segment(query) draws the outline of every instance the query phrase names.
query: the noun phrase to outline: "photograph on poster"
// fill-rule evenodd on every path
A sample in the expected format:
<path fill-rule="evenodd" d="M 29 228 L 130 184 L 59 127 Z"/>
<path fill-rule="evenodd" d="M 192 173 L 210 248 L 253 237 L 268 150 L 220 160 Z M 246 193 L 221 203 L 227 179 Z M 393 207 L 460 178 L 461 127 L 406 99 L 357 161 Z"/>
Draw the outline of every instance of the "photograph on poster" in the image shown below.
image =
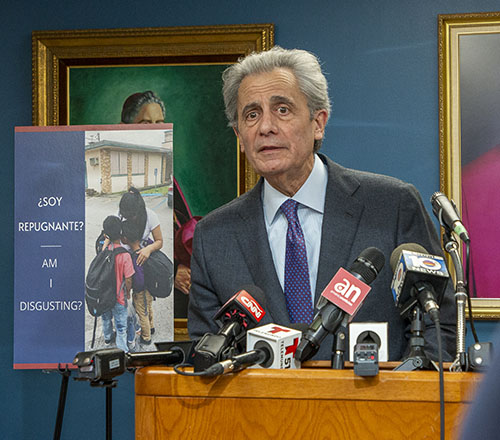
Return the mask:
<path fill-rule="evenodd" d="M 86 190 L 85 207 L 85 273 L 88 274 L 89 266 L 104 242 L 102 234 L 107 232 L 103 226 L 109 216 L 115 217 L 122 226 L 121 235 L 117 243 L 123 245 L 131 254 L 135 272 L 132 278 L 132 292 L 126 304 L 127 320 L 127 342 L 122 346 L 118 345 L 116 322 L 113 328 L 110 312 L 97 319 L 94 333 L 95 317 L 90 314 L 87 306 L 85 318 L 85 350 L 108 347 L 114 344 L 128 352 L 150 351 L 155 350 L 154 341 L 173 340 L 173 295 L 166 298 L 154 298 L 144 286 L 144 268 L 137 264 L 137 252 L 159 240 L 160 250 L 173 260 L 173 221 L 172 206 L 168 202 L 168 189 L 172 187 L 173 149 L 173 129 L 160 130 L 85 131 Z"/>

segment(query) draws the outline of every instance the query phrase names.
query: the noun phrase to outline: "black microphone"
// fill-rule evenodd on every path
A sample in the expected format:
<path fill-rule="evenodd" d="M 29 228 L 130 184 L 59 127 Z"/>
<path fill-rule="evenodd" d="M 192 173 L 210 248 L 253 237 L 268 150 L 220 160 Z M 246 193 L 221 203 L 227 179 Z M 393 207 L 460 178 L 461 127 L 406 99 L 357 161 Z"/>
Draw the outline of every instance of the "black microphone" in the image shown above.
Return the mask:
<path fill-rule="evenodd" d="M 449 230 L 454 232 L 467 244 L 470 240 L 468 233 L 460 218 L 454 203 L 448 199 L 446 195 L 441 192 L 435 192 L 430 199 L 434 215 L 438 218 L 440 224 Z"/>
<path fill-rule="evenodd" d="M 258 324 L 264 316 L 266 312 L 261 304 L 265 304 L 265 297 L 263 291 L 256 286 L 250 285 L 245 285 L 238 290 L 235 295 L 226 302 L 219 310 L 213 318 L 222 326 L 216 335 L 209 333 L 205 334 L 199 341 L 194 350 L 193 363 L 195 372 L 203 371 L 210 366 L 217 362 L 228 358 L 235 354 L 238 350 L 238 346 L 242 344 L 247 330 Z"/>
<path fill-rule="evenodd" d="M 126 353 L 122 350 L 117 348 L 108 348 L 76 353 L 73 364 L 77 366 L 79 375 L 76 380 L 87 380 L 94 383 L 103 383 L 111 380 L 115 377 L 122 374 L 129 368 L 141 367 L 153 365 L 157 365 L 174 366 L 182 363 L 185 359 L 192 345 L 192 341 L 183 341 L 180 343 L 171 343 L 171 349 L 163 351 L 135 353 Z"/>
<path fill-rule="evenodd" d="M 130 353 L 125 354 L 127 368 L 136 367 L 141 367 L 155 365 L 161 365 L 170 366 L 182 363 L 185 359 L 185 352 L 179 347 L 172 347 L 172 349 L 167 351 L 146 352 Z"/>
<path fill-rule="evenodd" d="M 385 263 L 384 254 L 374 246 L 364 250 L 353 263 L 348 272 L 341 268 L 335 275 L 322 293 L 316 306 L 318 310 L 312 323 L 300 342 L 296 352 L 296 360 L 303 362 L 313 357 L 317 352 L 322 342 L 328 334 L 334 333 L 346 315 L 354 315 L 370 289 L 367 285 L 374 281 Z M 356 284 L 346 278 L 347 274 L 360 281 Z M 364 289 L 364 296 L 360 293 Z"/>
<path fill-rule="evenodd" d="M 232 357 L 214 364 L 207 368 L 205 371 L 205 376 L 214 376 L 221 375 L 226 373 L 239 371 L 247 367 L 255 365 L 260 365 L 266 368 L 273 364 L 274 356 L 273 349 L 268 342 L 261 340 L 255 344 L 255 349 Z"/>
<path fill-rule="evenodd" d="M 433 320 L 439 319 L 439 308 L 449 277 L 447 269 L 443 258 L 438 256 L 428 254 L 425 248 L 415 243 L 406 243 L 397 247 L 392 253 L 390 259 L 390 264 L 394 274 L 391 286 L 396 306 L 399 308 L 401 316 L 407 316 L 413 309 L 418 301 L 424 310 L 429 313 Z"/>

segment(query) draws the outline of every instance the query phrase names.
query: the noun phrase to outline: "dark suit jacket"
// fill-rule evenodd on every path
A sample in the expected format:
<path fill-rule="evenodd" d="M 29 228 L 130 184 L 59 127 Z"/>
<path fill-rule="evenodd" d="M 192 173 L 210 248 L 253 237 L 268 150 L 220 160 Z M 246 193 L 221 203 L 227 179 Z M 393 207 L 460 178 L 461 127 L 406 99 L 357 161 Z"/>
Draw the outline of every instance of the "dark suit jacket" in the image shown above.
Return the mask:
<path fill-rule="evenodd" d="M 371 246 L 379 248 L 385 256 L 386 264 L 371 286 L 371 290 L 354 319 L 361 322 L 374 321 L 389 323 L 389 359 L 400 360 L 408 347 L 407 322 L 402 320 L 395 306 L 390 288 L 392 276 L 389 260 L 392 251 L 401 243 L 419 243 L 431 254 L 442 255 L 435 229 L 424 207 L 418 191 L 411 185 L 390 177 L 347 169 L 320 155 L 328 168 L 328 180 L 323 222 L 321 234 L 321 245 L 315 299 L 315 303 L 323 290 L 340 267 L 348 268 L 363 250 Z M 192 284 L 188 314 L 188 328 L 191 339 L 197 339 L 207 332 L 217 332 L 218 327 L 213 320 L 214 313 L 244 284 L 255 284 L 265 292 L 266 301 L 263 305 L 267 313 L 261 324 L 272 323 L 290 326 L 284 295 L 276 273 L 266 231 L 261 195 L 262 178 L 253 189 L 209 214 L 198 223 L 194 236 L 192 262 Z M 453 354 L 455 347 L 453 292 L 448 291 L 442 304 L 441 323 L 445 338 L 443 349 Z M 316 359 L 330 359 L 333 337 L 328 337 L 322 344 Z M 429 353 L 436 352 L 434 328 L 430 324 L 426 334 Z"/>

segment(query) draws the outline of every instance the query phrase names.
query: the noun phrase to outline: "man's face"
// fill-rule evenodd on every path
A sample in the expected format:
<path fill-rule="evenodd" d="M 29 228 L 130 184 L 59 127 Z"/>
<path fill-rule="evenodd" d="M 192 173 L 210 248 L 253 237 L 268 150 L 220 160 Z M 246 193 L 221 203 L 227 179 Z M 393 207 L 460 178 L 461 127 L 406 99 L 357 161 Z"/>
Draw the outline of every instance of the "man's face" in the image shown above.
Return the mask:
<path fill-rule="evenodd" d="M 241 83 L 238 93 L 238 127 L 235 131 L 240 141 L 241 149 L 257 172 L 271 182 L 273 178 L 297 179 L 303 183 L 312 169 L 314 161 L 313 149 L 315 140 L 322 139 L 327 118 L 327 110 L 319 110 L 311 119 L 306 97 L 300 90 L 295 76 L 290 70 L 279 68 L 269 72 L 249 75 Z"/>
<path fill-rule="evenodd" d="M 160 105 L 156 103 L 150 103 L 142 106 L 133 121 L 133 123 L 139 124 L 164 123 L 164 116 Z"/>

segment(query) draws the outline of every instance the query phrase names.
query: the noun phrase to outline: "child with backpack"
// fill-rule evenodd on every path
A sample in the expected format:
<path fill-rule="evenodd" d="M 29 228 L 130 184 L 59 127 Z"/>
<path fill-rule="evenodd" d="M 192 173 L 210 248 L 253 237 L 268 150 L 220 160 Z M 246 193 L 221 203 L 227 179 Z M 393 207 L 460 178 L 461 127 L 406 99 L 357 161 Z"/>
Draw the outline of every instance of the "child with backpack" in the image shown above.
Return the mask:
<path fill-rule="evenodd" d="M 133 302 L 139 321 L 141 329 L 141 335 L 139 340 L 142 345 L 150 345 L 152 341 L 152 336 L 155 331 L 153 319 L 153 310 L 152 306 L 153 298 L 145 286 L 144 269 L 142 265 L 138 265 L 137 261 L 141 247 L 141 242 L 142 234 L 135 223 L 125 219 L 122 223 L 122 241 L 128 245 L 132 251 L 132 259 L 135 272 L 132 279 L 133 295 L 132 293 Z"/>
<path fill-rule="evenodd" d="M 126 352 L 128 351 L 127 340 L 127 320 L 128 316 L 127 307 L 127 300 L 130 300 L 130 291 L 132 287 L 132 278 L 135 272 L 131 256 L 129 252 L 115 253 L 116 296 L 116 303 L 111 309 L 102 314 L 102 324 L 105 342 L 109 344 L 114 339 L 113 328 L 113 318 L 116 329 L 116 346 Z M 122 221 L 116 216 L 107 216 L 103 223 L 103 229 L 105 236 L 109 239 L 110 243 L 107 249 L 115 249 L 121 246 L 121 241 Z"/>

